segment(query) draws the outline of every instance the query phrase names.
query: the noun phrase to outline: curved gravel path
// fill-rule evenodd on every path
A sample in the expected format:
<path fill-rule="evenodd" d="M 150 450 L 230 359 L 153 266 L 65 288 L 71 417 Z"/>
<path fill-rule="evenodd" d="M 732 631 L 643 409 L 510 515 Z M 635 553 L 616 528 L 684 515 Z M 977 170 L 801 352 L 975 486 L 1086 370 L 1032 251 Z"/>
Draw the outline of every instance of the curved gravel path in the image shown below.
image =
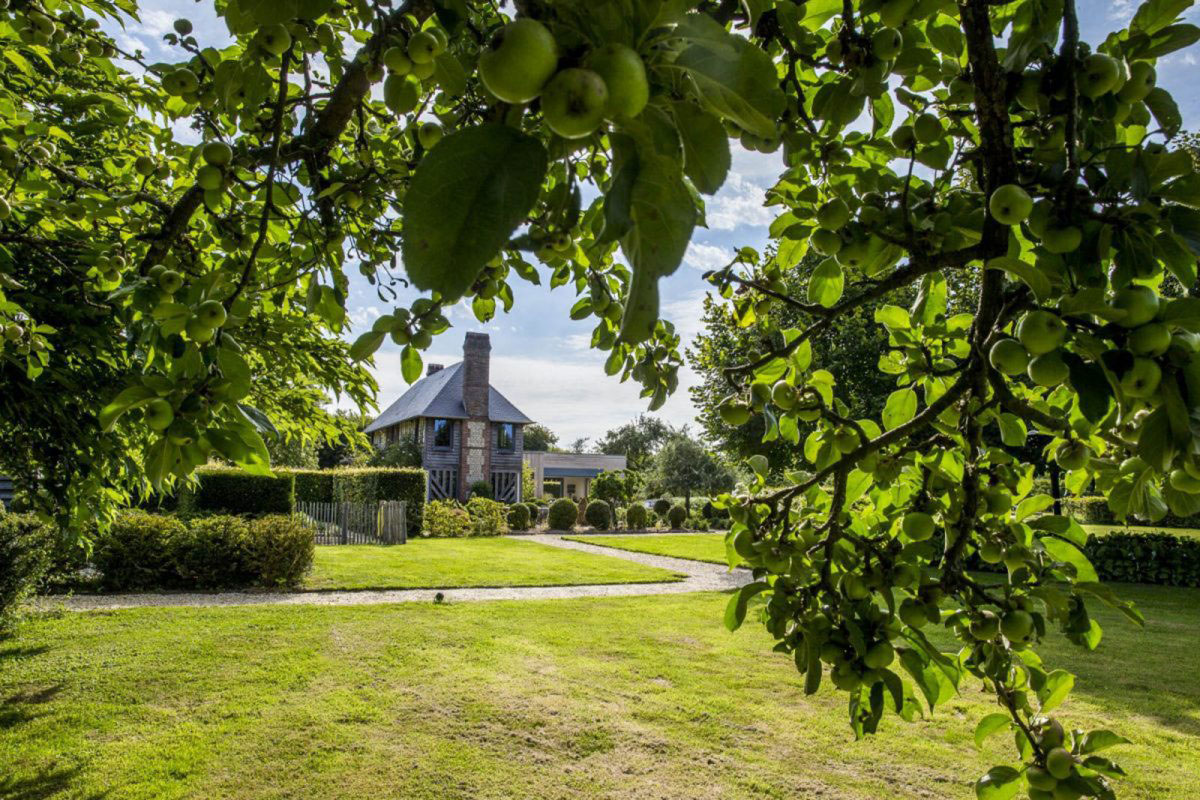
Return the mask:
<path fill-rule="evenodd" d="M 627 560 L 684 574 L 685 580 L 671 582 L 541 587 L 521 587 L 330 591 L 187 593 L 154 593 L 54 596 L 38 598 L 36 605 L 47 609 L 63 608 L 70 611 L 112 610 L 145 607 L 197 607 L 255 605 L 316 605 L 341 606 L 434 601 L 436 595 L 441 594 L 445 602 L 633 596 L 731 590 L 751 581 L 750 573 L 742 568 L 732 571 L 720 565 L 684 559 L 621 550 L 568 540 L 557 534 L 535 534 L 518 537 L 546 545 Z"/>

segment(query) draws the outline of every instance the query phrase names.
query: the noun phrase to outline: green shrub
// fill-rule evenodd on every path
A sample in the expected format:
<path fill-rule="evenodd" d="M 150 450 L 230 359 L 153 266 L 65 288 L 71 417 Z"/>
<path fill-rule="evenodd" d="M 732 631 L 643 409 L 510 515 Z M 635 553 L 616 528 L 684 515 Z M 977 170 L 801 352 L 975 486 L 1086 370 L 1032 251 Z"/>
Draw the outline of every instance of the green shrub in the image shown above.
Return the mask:
<path fill-rule="evenodd" d="M 19 616 L 19 606 L 35 592 L 51 564 L 56 536 L 53 530 L 31 515 L 7 513 L 0 510 L 0 636 L 8 634 L 17 623 Z"/>
<path fill-rule="evenodd" d="M 435 500 L 425 505 L 423 534 L 427 536 L 437 538 L 460 538 L 470 536 L 472 529 L 472 520 L 466 509 L 456 502 L 451 500 Z"/>
<path fill-rule="evenodd" d="M 490 483 L 484 480 L 479 480 L 472 483 L 469 488 L 469 497 L 479 497 L 489 499 L 493 499 L 493 491 Z"/>
<path fill-rule="evenodd" d="M 702 531 L 708 531 L 711 523 L 700 513 L 694 513 L 686 519 L 684 526 L 687 530 Z"/>
<path fill-rule="evenodd" d="M 335 470 L 287 470 L 294 476 L 295 484 L 295 498 L 297 502 L 320 502 L 324 503 L 333 502 L 334 496 L 334 482 Z"/>
<path fill-rule="evenodd" d="M 638 502 L 629 506 L 626 510 L 626 525 L 629 530 L 642 530 L 646 528 L 648 515 L 646 507 Z"/>
<path fill-rule="evenodd" d="M 214 515 L 192 518 L 185 523 L 174 517 L 128 511 L 118 516 L 105 532 L 97 534 L 93 554 L 93 565 L 101 572 L 100 585 L 110 590 L 200 589 L 295 586 L 306 572 L 311 567 L 314 549 L 313 531 L 293 515 L 269 515 L 251 519 L 229 515 Z"/>
<path fill-rule="evenodd" d="M 179 519 L 170 516 L 156 515 L 138 511 L 121 513 L 103 533 L 97 535 L 93 548 L 93 564 L 101 573 L 100 584 L 103 588 L 116 591 L 173 588 L 179 583 L 174 563 L 175 542 L 187 534 L 187 528 Z"/>
<path fill-rule="evenodd" d="M 666 520 L 668 512 L 672 506 L 671 501 L 665 498 L 655 499 L 653 506 L 653 512 L 661 519 Z"/>
<path fill-rule="evenodd" d="M 682 528 L 688 516 L 687 511 L 684 506 L 676 505 L 670 508 L 667 513 L 667 520 L 672 528 Z"/>
<path fill-rule="evenodd" d="M 424 469 L 402 468 L 348 468 L 331 471 L 333 475 L 333 501 L 375 504 L 381 501 L 404 501 L 406 505 L 406 516 L 410 530 L 423 530 L 423 519 L 427 489 L 427 473 Z"/>
<path fill-rule="evenodd" d="M 578 508 L 574 502 L 568 498 L 560 498 L 551 505 L 548 514 L 548 525 L 550 529 L 568 531 L 574 527 L 578 514 Z"/>
<path fill-rule="evenodd" d="M 312 529 L 307 526 L 295 515 L 269 515 L 251 521 L 248 554 L 249 565 L 259 585 L 270 587 L 297 587 L 312 565 L 315 549 L 315 540 Z"/>
<path fill-rule="evenodd" d="M 612 526 L 612 509 L 608 502 L 597 499 L 589 501 L 585 514 L 587 523 L 597 530 L 609 530 Z"/>
<path fill-rule="evenodd" d="M 472 536 L 496 536 L 507 532 L 506 519 L 506 508 L 504 504 L 484 497 L 476 496 L 467 501 L 466 507 L 472 523 Z"/>
<path fill-rule="evenodd" d="M 703 518 L 709 521 L 724 520 L 729 520 L 729 509 L 715 507 L 711 501 L 706 501 L 703 506 L 701 512 Z"/>
<path fill-rule="evenodd" d="M 518 503 L 509 507 L 507 514 L 507 522 L 510 529 L 514 531 L 525 531 L 529 529 L 530 525 L 530 512 L 528 506 L 522 503 Z"/>
<path fill-rule="evenodd" d="M 530 527 L 536 527 L 539 521 L 541 510 L 544 506 L 539 504 L 536 502 L 526 502 L 524 505 L 528 508 L 529 514 Z"/>
<path fill-rule="evenodd" d="M 205 512 L 256 515 L 274 513 L 292 513 L 295 504 L 294 476 L 289 473 L 281 472 L 273 476 L 252 475 L 240 470 L 228 468 L 204 468 L 197 471 L 198 487 L 184 487 L 179 496 L 179 507 L 181 511 Z"/>
<path fill-rule="evenodd" d="M 168 546 L 172 552 L 174 574 L 170 580 L 175 586 L 199 589 L 213 589 L 247 586 L 255 584 L 255 577 L 251 572 L 248 558 L 250 533 L 249 523 L 241 517 L 229 515 L 215 515 L 190 519 L 182 530 L 176 533 Z"/>
<path fill-rule="evenodd" d="M 1112 581 L 1184 587 L 1200 588 L 1200 539 L 1161 533 L 1111 533 L 1090 538 L 1084 550 L 1102 581 Z"/>
<path fill-rule="evenodd" d="M 421 444 L 410 437 L 378 449 L 374 449 L 367 461 L 369 467 L 410 468 L 421 467 L 423 460 L 423 449 Z"/>

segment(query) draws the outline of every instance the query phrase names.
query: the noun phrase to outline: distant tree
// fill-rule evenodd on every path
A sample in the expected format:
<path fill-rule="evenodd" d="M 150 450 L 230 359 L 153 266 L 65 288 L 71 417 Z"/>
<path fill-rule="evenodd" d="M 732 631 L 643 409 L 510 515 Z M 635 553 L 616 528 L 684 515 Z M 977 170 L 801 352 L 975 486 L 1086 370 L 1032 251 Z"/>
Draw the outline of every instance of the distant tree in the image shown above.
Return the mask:
<path fill-rule="evenodd" d="M 690 515 L 690 500 L 693 493 L 713 494 L 731 489 L 735 479 L 734 474 L 727 466 L 684 430 L 672 434 L 653 457 L 650 484 L 663 493 L 685 497 L 685 507 Z"/>
<path fill-rule="evenodd" d="M 626 504 L 636 495 L 642 483 L 641 476 L 636 471 L 628 470 L 602 471 L 590 484 L 589 493 L 591 497 L 605 501 L 614 506 Z"/>
<path fill-rule="evenodd" d="M 423 462 L 423 454 L 421 444 L 410 438 L 406 438 L 380 449 L 373 449 L 367 459 L 367 465 L 374 467 L 421 467 Z"/>
<path fill-rule="evenodd" d="M 528 451 L 550 451 L 557 444 L 559 437 L 547 427 L 541 424 L 536 423 L 525 426 L 523 431 L 524 441 L 524 449 Z"/>
<path fill-rule="evenodd" d="M 370 421 L 369 417 L 357 411 L 340 409 L 335 412 L 335 416 L 346 424 L 347 430 L 338 438 L 319 447 L 317 455 L 318 467 L 322 469 L 350 466 L 360 462 L 365 462 L 370 456 L 372 447 L 362 431 Z"/>
<path fill-rule="evenodd" d="M 294 436 L 287 438 L 282 436 L 266 437 L 265 442 L 270 458 L 271 467 L 284 467 L 304 469 L 312 469 L 318 467 L 318 444 L 315 440 Z"/>
<path fill-rule="evenodd" d="M 658 418 L 642 414 L 636 420 L 608 431 L 598 442 L 598 447 L 601 453 L 609 455 L 625 455 L 630 469 L 641 469 L 662 444 L 674 432 L 670 426 Z"/>
<path fill-rule="evenodd" d="M 579 454 L 584 453 L 587 447 L 589 440 L 587 437 L 579 437 L 572 442 L 569 447 L 569 451 L 572 453 Z"/>

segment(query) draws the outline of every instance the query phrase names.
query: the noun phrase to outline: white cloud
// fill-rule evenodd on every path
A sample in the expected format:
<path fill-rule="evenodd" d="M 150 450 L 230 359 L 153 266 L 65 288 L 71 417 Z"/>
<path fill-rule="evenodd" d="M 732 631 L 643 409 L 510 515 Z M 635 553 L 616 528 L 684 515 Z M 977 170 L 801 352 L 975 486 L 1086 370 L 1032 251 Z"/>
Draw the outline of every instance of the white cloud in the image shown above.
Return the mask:
<path fill-rule="evenodd" d="M 154 8 L 145 10 L 140 14 L 143 31 L 148 35 L 158 38 L 173 30 L 173 26 L 176 16 L 164 10 Z"/>
<path fill-rule="evenodd" d="M 733 250 L 713 245 L 699 243 L 692 241 L 684 255 L 684 263 L 691 267 L 700 271 L 719 269 L 727 265 L 734 255 Z"/>
<path fill-rule="evenodd" d="M 763 205 L 765 193 L 765 184 L 758 184 L 737 173 L 732 173 L 722 190 L 707 203 L 707 223 L 709 228 L 715 230 L 732 230 L 744 226 L 768 226 L 773 220 L 774 214 Z"/>
<path fill-rule="evenodd" d="M 1136 4 L 1131 0 L 1112 0 L 1108 16 L 1110 20 L 1120 21 L 1122 24 L 1126 24 L 1131 19 L 1136 8 Z"/>

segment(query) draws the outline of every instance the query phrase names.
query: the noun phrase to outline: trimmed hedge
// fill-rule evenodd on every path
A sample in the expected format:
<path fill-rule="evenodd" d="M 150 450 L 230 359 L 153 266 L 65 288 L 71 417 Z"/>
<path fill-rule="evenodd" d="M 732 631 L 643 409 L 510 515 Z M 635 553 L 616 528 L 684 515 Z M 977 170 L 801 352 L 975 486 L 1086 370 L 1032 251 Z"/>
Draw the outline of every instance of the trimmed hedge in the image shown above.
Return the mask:
<path fill-rule="evenodd" d="M 1064 512 L 1069 514 L 1082 524 L 1120 525 L 1124 523 L 1116 518 L 1108 507 L 1106 498 L 1098 496 L 1080 496 L 1078 497 L 1063 498 Z M 1163 519 L 1153 523 L 1144 523 L 1171 528 L 1189 528 L 1200 527 L 1200 516 L 1179 517 L 1169 513 Z"/>
<path fill-rule="evenodd" d="M 424 469 L 410 468 L 352 468 L 331 471 L 333 475 L 333 501 L 373 504 L 383 501 L 397 500 L 406 502 L 406 514 L 410 530 L 422 530 L 427 484 L 427 474 Z"/>
<path fill-rule="evenodd" d="M 574 526 L 578 516 L 578 508 L 574 502 L 568 498 L 560 498 L 551 505 L 548 514 L 548 527 L 553 530 L 570 531 Z"/>
<path fill-rule="evenodd" d="M 626 511 L 626 525 L 629 530 L 642 530 L 646 528 L 648 515 L 647 510 L 644 505 L 636 503 L 629 506 Z"/>
<path fill-rule="evenodd" d="M 295 477 L 295 495 L 297 502 L 333 502 L 334 496 L 334 482 L 335 470 L 287 470 Z"/>
<path fill-rule="evenodd" d="M 520 502 L 509 507 L 507 514 L 507 522 L 509 527 L 514 531 L 525 531 L 529 529 L 530 525 L 530 512 L 528 506 Z"/>
<path fill-rule="evenodd" d="M 596 499 L 589 502 L 585 512 L 585 516 L 587 523 L 597 530 L 608 530 L 612 525 L 612 510 L 610 505 L 606 500 Z"/>
<path fill-rule="evenodd" d="M 1101 580 L 1183 587 L 1200 588 L 1200 539 L 1161 533 L 1113 533 L 1099 536 L 1091 536 L 1084 550 Z"/>
<path fill-rule="evenodd" d="M 670 500 L 663 498 L 654 500 L 652 508 L 655 514 L 662 519 L 665 520 L 672 505 Z"/>
<path fill-rule="evenodd" d="M 105 532 L 97 535 L 93 552 L 93 564 L 101 573 L 100 585 L 107 590 L 199 589 L 296 586 L 311 566 L 314 552 L 314 532 L 293 515 L 268 515 L 251 520 L 229 515 L 200 516 L 186 521 L 173 517 L 129 511 L 118 516 Z"/>
<path fill-rule="evenodd" d="M 252 475 L 237 469 L 221 468 L 202 468 L 195 473 L 200 485 L 195 487 L 187 486 L 179 494 L 179 510 L 186 512 L 202 512 L 255 515 L 278 513 L 291 514 L 295 506 L 295 480 L 292 474 L 281 472 L 273 476 Z"/>
<path fill-rule="evenodd" d="M 673 505 L 667 513 L 667 520 L 672 528 L 682 528 L 688 517 L 687 511 L 685 507 L 680 505 Z"/>
<path fill-rule="evenodd" d="M 52 562 L 55 538 L 53 531 L 32 515 L 16 514 L 0 511 L 0 636 L 9 633 L 18 621 L 18 608 L 24 600 L 35 592 Z"/>

